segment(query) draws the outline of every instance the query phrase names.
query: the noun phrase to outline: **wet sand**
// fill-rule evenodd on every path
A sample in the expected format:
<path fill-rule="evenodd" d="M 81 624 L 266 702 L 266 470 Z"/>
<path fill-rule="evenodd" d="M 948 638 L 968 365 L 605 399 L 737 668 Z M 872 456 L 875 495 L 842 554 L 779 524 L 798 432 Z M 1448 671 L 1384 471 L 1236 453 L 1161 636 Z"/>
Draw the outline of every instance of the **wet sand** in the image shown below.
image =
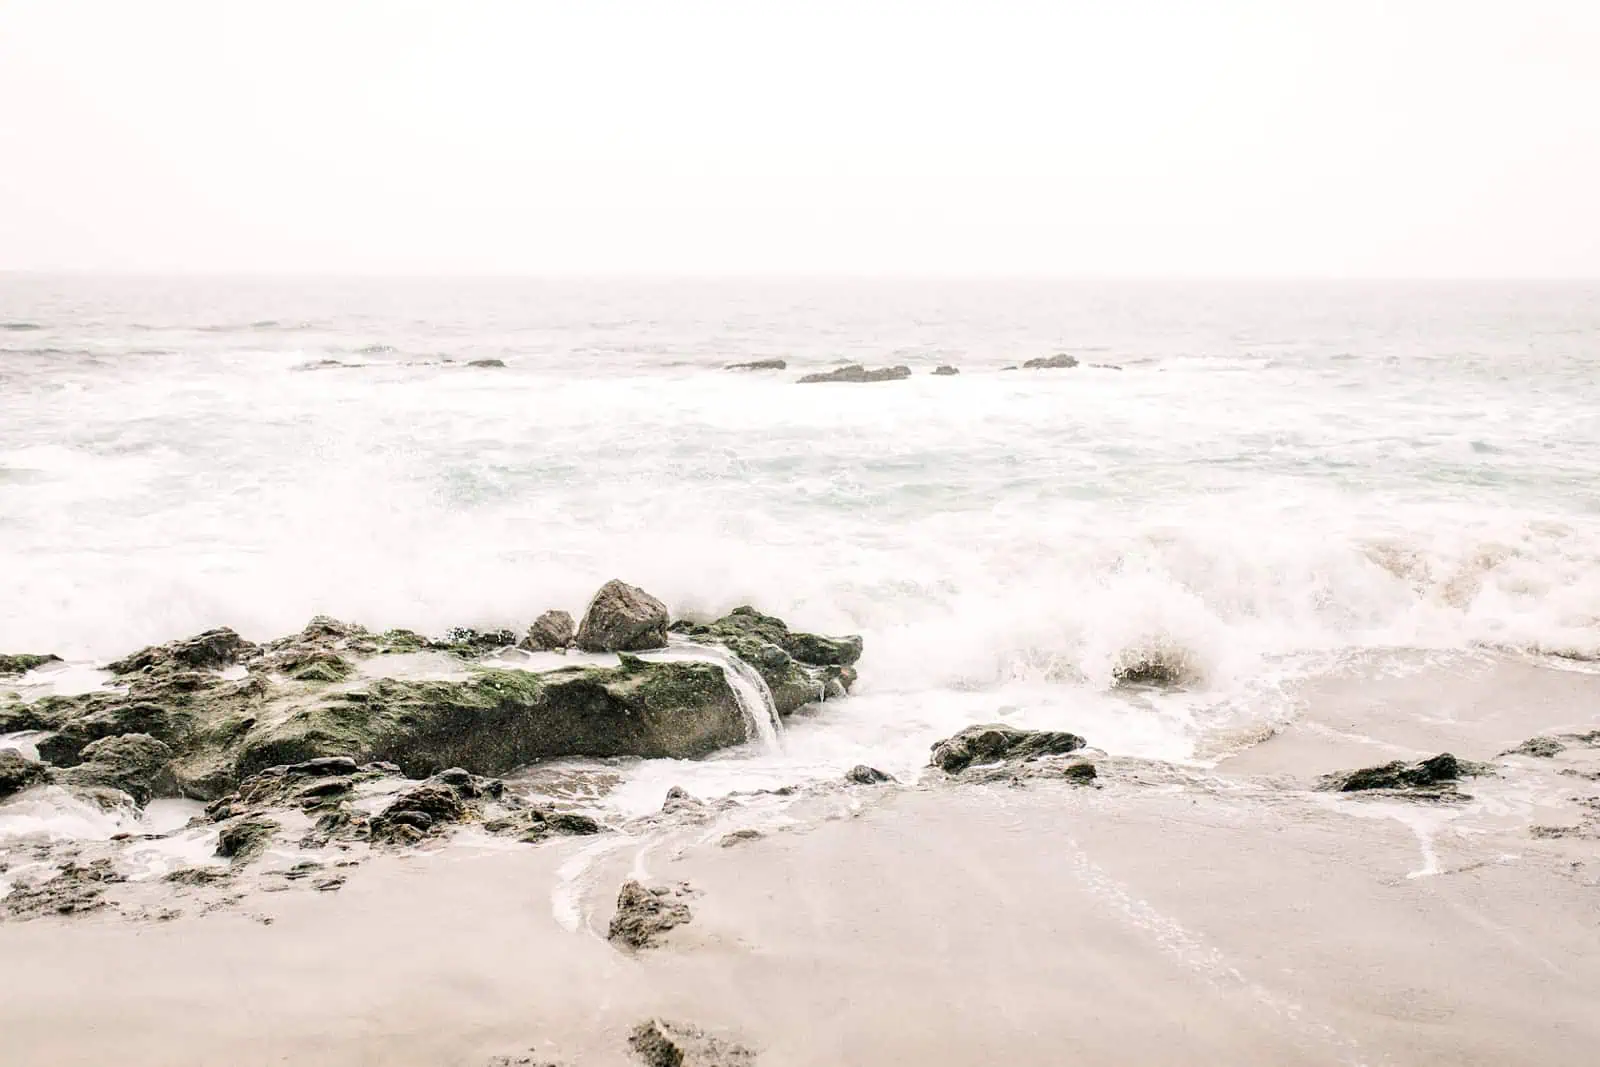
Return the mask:
<path fill-rule="evenodd" d="M 1502 665 L 1477 678 L 1460 662 L 1447 675 L 1400 677 L 1346 693 L 1337 679 L 1308 694 L 1300 721 L 1213 771 L 1106 760 L 1098 789 L 1055 781 L 837 789 L 772 810 L 539 847 L 485 848 L 461 841 L 435 853 L 379 857 L 354 870 L 340 892 L 253 893 L 232 909 L 160 923 L 105 916 L 0 924 L 0 1032 L 6 1065 L 352 1064 L 481 1067 L 498 1054 L 577 1064 L 628 1064 L 627 1030 L 650 1014 L 685 1020 L 744 1042 L 767 1064 L 1591 1064 L 1600 1041 L 1600 841 L 1592 836 L 1534 837 L 1529 824 L 1585 825 L 1580 798 L 1600 796 L 1600 749 L 1576 748 L 1548 761 L 1512 756 L 1500 776 L 1465 782 L 1471 802 L 1434 804 L 1309 793 L 1309 773 L 1444 748 L 1484 759 L 1547 727 L 1600 727 L 1600 677 Z M 692 883 L 694 919 L 654 949 L 629 955 L 603 940 L 616 890 L 625 878 Z M 1441 714 L 1395 727 L 1384 708 L 1432 693 Z M 724 847 L 728 828 L 762 824 L 765 836 Z"/>

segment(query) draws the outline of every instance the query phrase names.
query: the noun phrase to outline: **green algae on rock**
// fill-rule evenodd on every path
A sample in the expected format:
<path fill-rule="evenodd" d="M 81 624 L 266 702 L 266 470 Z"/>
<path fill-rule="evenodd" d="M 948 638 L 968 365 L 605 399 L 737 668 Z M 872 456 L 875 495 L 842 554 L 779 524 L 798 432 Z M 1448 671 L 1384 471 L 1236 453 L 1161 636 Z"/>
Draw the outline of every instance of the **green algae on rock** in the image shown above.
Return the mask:
<path fill-rule="evenodd" d="M 791 631 L 783 620 L 763 614 L 752 607 L 741 606 L 720 619 L 704 624 L 683 621 L 673 624 L 672 631 L 699 643 L 721 645 L 755 669 L 767 684 L 779 715 L 787 716 L 805 704 L 845 696 L 857 678 L 853 665 L 862 654 L 863 646 L 860 636 L 834 637 Z"/>

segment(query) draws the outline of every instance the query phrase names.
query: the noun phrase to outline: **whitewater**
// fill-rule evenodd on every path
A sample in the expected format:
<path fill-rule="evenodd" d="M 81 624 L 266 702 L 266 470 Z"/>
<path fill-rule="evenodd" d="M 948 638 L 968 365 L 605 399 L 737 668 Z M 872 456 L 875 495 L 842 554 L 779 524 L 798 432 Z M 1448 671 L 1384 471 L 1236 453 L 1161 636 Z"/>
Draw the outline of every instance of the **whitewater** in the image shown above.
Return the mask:
<path fill-rule="evenodd" d="M 1600 654 L 1600 294 L 1595 285 L 1246 285 L 844 282 L 201 281 L 0 276 L 0 652 L 51 652 L 85 666 L 218 625 L 259 641 L 295 631 L 318 612 L 380 629 L 524 628 L 547 607 L 578 613 L 601 582 L 619 577 L 659 596 L 677 616 L 712 616 L 748 602 L 807 631 L 862 634 L 866 649 L 855 694 L 791 717 L 783 734 L 707 762 L 631 764 L 610 797 L 626 811 L 651 811 L 674 783 L 706 795 L 831 776 L 859 762 L 915 778 L 931 741 L 980 720 L 1074 729 L 1111 754 L 1203 762 L 1296 715 L 1295 685 L 1335 670 L 1384 672 L 1428 656 L 1510 655 L 1587 668 Z M 1117 668 L 1153 655 L 1183 666 L 1190 683 L 1173 693 L 1115 686 Z M 860 385 L 796 385 L 795 378 L 845 362 L 911 367 L 910 380 Z M 1006 369 L 1057 352 L 1079 357 L 1076 369 Z M 729 362 L 784 358 L 783 372 L 727 371 Z"/>

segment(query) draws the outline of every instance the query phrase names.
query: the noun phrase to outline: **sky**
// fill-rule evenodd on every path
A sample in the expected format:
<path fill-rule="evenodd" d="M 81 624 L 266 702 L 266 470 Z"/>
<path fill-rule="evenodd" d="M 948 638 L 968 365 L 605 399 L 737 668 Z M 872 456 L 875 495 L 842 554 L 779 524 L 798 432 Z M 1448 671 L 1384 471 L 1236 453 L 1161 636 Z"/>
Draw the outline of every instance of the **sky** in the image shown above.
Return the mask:
<path fill-rule="evenodd" d="M 1020 276 L 1041 277 L 1600 277 L 1600 3 L 1595 0 L 1152 0 L 1015 2 L 489 2 L 432 3 L 0 0 L 0 270 L 307 274 Z"/>

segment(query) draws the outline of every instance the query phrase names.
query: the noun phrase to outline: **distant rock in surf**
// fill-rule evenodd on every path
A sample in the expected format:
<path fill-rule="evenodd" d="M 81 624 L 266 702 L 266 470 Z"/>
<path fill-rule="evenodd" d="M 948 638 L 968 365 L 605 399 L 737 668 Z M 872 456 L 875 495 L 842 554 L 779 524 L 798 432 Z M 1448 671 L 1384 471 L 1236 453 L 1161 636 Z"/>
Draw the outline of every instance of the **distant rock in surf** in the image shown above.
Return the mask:
<path fill-rule="evenodd" d="M 1067 754 L 1083 748 L 1086 742 L 1082 737 L 1068 732 L 1027 730 L 1000 724 L 970 726 L 933 746 L 931 764 L 950 774 L 957 774 L 971 766 L 1006 761 L 1030 760 L 1043 756 Z"/>
<path fill-rule="evenodd" d="M 833 371 L 816 373 L 804 376 L 797 380 L 800 384 L 823 383 L 869 383 L 902 380 L 912 376 L 909 367 L 902 365 L 870 370 L 859 364 L 853 364 Z"/>
<path fill-rule="evenodd" d="M 941 365 L 932 371 L 933 376 L 954 376 L 960 373 L 959 369 L 950 365 Z"/>
<path fill-rule="evenodd" d="M 783 359 L 762 359 L 751 361 L 728 364 L 724 369 L 729 370 L 752 371 L 779 371 L 787 369 L 788 363 Z"/>
<path fill-rule="evenodd" d="M 24 674 L 42 665 L 53 662 L 60 662 L 59 656 L 51 654 L 0 654 L 0 676 Z"/>
<path fill-rule="evenodd" d="M 602 586 L 589 605 L 576 636 L 577 647 L 592 652 L 641 651 L 662 648 L 667 645 L 668 611 L 663 603 L 643 590 L 613 579 Z"/>
<path fill-rule="evenodd" d="M 1066 369 L 1078 367 L 1079 363 L 1077 358 L 1068 354 L 1062 353 L 1047 357 L 1043 357 L 1027 360 L 1022 365 L 1024 369 Z"/>
<path fill-rule="evenodd" d="M 870 785 L 894 782 L 895 780 L 892 776 L 876 768 L 862 764 L 854 767 L 846 773 L 845 780 L 853 784 Z"/>
<path fill-rule="evenodd" d="M 1319 788 L 1330 791 L 1347 792 L 1380 791 L 1404 794 L 1433 799 L 1448 798 L 1456 795 L 1457 782 L 1464 777 L 1494 773 L 1488 766 L 1461 760 L 1449 753 L 1444 753 L 1416 762 L 1394 761 L 1386 764 L 1326 775 L 1321 778 Z"/>
<path fill-rule="evenodd" d="M 521 648 L 532 651 L 550 651 L 565 650 L 574 643 L 576 632 L 574 620 L 567 611 L 551 610 L 543 613 L 537 618 L 520 644 Z"/>
<path fill-rule="evenodd" d="M 1515 748 L 1501 754 L 1502 756 L 1509 755 L 1521 755 L 1539 758 L 1552 758 L 1564 751 L 1567 747 L 1564 743 L 1554 737 L 1540 736 L 1527 740 Z"/>
<path fill-rule="evenodd" d="M 492 369 L 503 368 L 507 366 L 504 360 L 496 358 L 488 358 L 469 361 L 466 365 L 470 368 Z"/>

